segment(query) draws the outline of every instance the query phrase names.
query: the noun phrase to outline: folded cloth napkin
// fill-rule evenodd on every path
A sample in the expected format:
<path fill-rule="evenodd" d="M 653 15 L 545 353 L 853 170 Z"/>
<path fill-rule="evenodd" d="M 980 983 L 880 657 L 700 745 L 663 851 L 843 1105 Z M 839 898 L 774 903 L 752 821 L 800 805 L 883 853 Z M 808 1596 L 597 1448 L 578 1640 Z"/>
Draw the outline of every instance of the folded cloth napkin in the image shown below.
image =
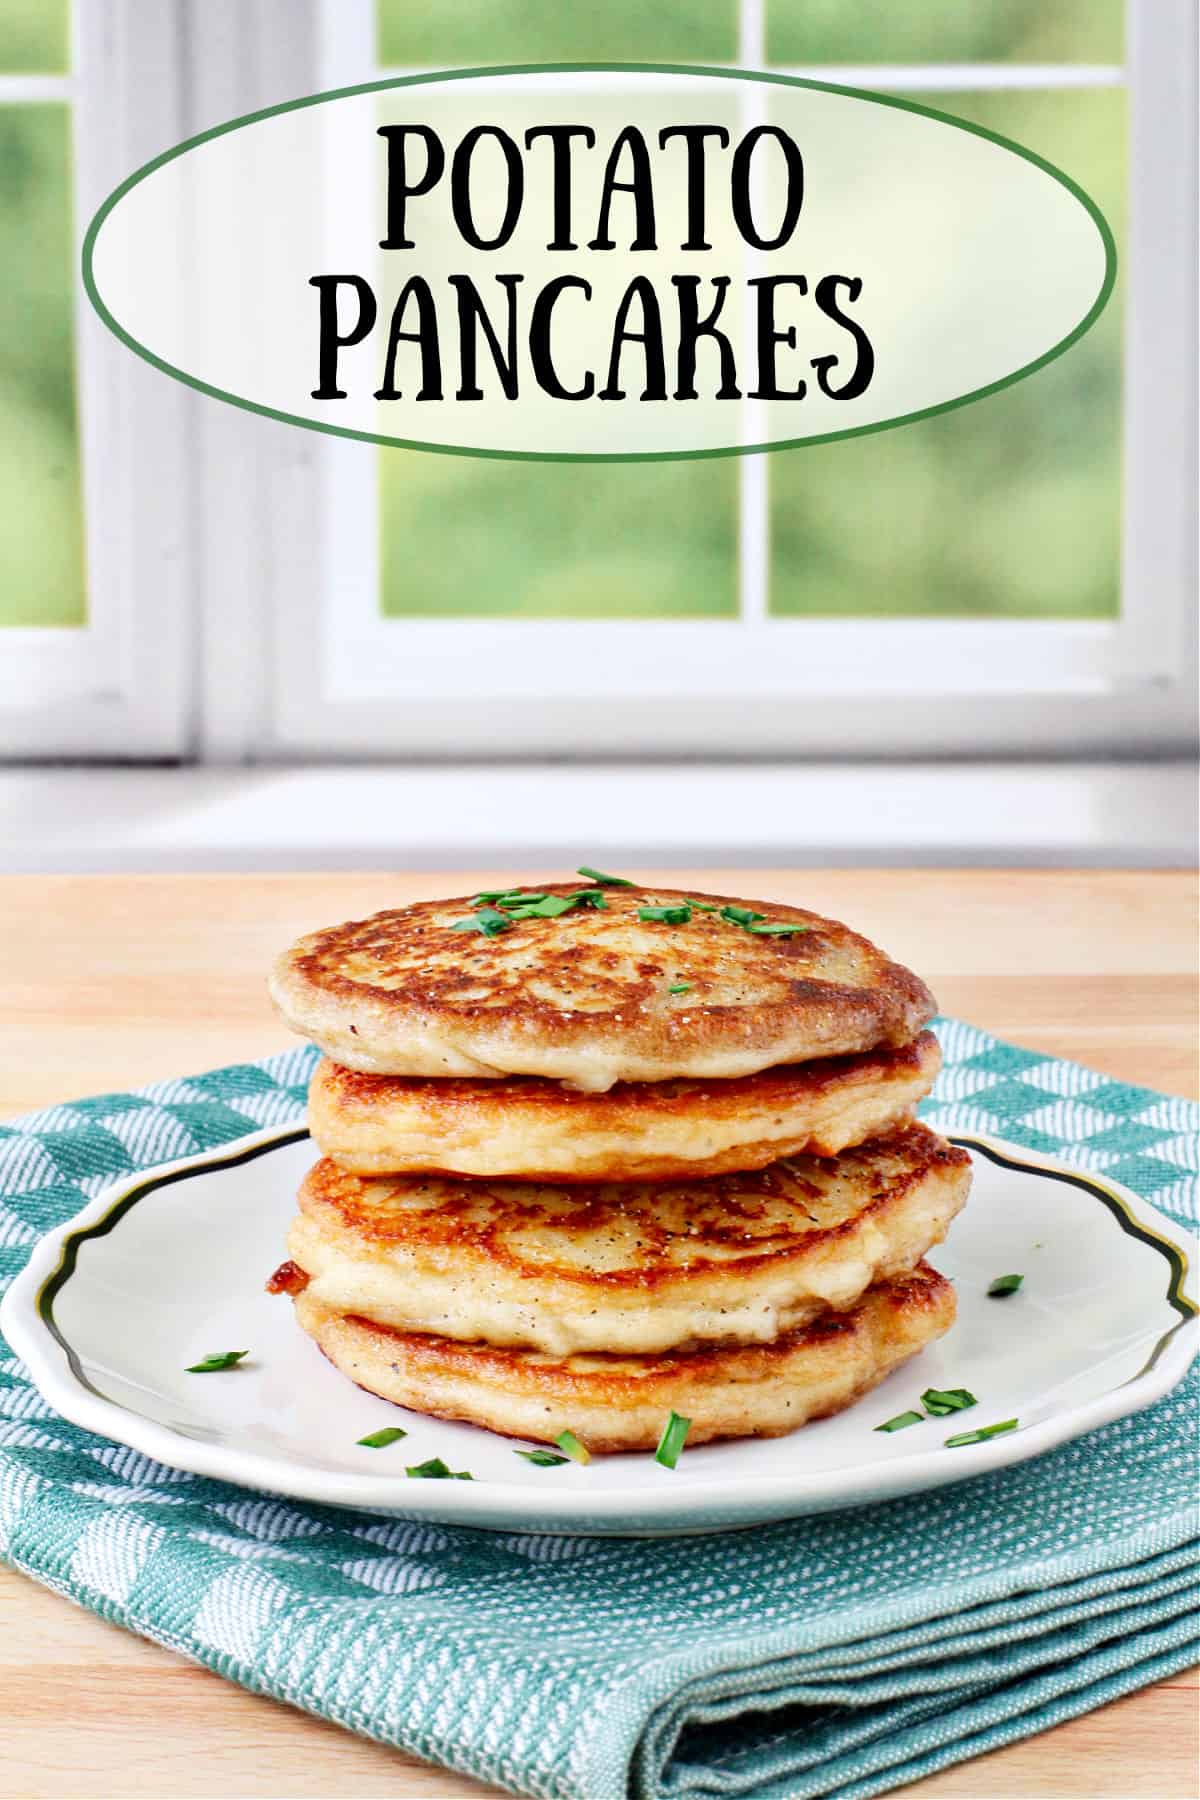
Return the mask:
<path fill-rule="evenodd" d="M 488 1534 L 296 1504 L 173 1471 L 59 1420 L 0 1343 L 0 1551 L 15 1566 L 96 1611 L 261 1691 L 515 1792 L 573 1800 L 873 1795 L 1061 1721 L 1184 1667 L 1197 1656 L 1196 1373 L 1156 1407 L 1021 1466 L 904 1500 L 727 1535 L 651 1542 Z M 300 1116 L 313 1053 L 299 1050 L 191 1079 L 57 1107 L 0 1130 L 0 1286 L 18 1271 L 39 1233 L 67 1218 L 114 1176 Z M 1195 1219 L 1198 1108 L 1010 1045 L 954 1021 L 939 1022 L 947 1064 L 925 1114 L 940 1129 L 982 1130 L 1110 1172 L 1182 1222 Z"/>

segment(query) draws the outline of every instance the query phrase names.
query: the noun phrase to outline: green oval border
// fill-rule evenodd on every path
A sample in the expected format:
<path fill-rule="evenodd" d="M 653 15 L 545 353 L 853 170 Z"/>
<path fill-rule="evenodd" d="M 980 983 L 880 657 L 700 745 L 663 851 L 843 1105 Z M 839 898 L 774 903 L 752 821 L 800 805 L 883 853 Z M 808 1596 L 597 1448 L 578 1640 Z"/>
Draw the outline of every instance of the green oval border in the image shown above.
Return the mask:
<path fill-rule="evenodd" d="M 389 78 L 321 92 L 248 113 L 194 135 L 154 157 L 119 184 L 95 212 L 85 235 L 81 255 L 83 285 L 92 305 L 112 334 L 147 363 L 196 391 L 250 412 L 322 434 L 394 448 L 507 461 L 571 463 L 659 462 L 772 453 L 874 434 L 943 414 L 992 395 L 1038 371 L 1063 354 L 1091 328 L 1111 297 L 1117 274 L 1117 249 L 1109 224 L 1091 196 L 1065 172 L 1035 152 L 983 126 L 905 98 L 803 77 L 725 67 L 632 62 L 570 62 L 484 66 Z M 1035 165 L 1065 188 L 1087 210 L 1100 235 L 1105 251 L 1105 276 L 1092 306 L 1072 331 L 1041 355 L 1009 375 L 959 397 L 894 418 L 832 432 L 754 444 L 656 452 L 539 452 L 450 445 L 390 436 L 314 420 L 254 402 L 192 376 L 149 350 L 122 327 L 101 298 L 94 274 L 93 257 L 97 237 L 107 217 L 126 194 L 161 167 L 206 142 L 277 115 L 367 93 L 501 75 L 598 73 L 652 73 L 755 82 L 828 92 L 921 115 L 985 139 Z"/>

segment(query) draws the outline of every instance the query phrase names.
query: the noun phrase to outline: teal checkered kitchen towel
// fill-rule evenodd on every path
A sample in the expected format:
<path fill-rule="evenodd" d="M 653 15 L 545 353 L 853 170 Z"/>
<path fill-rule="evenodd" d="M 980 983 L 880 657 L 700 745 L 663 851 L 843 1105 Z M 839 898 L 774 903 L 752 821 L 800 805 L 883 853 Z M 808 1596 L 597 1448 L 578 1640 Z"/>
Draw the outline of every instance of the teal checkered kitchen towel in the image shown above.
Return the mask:
<path fill-rule="evenodd" d="M 487 1534 L 295 1504 L 173 1471 L 58 1420 L 0 1344 L 0 1550 L 15 1565 L 75 1600 L 245 1684 L 452 1767 L 532 1795 L 598 1800 L 656 1796 L 865 1797 L 1053 1724 L 1183 1667 L 1197 1656 L 1196 1375 L 1155 1407 L 1030 1463 L 915 1498 L 723 1536 L 652 1542 Z M 15 1275 L 40 1232 L 66 1219 L 113 1176 L 300 1116 L 313 1054 L 307 1048 L 199 1077 L 54 1108 L 0 1131 L 0 1284 Z M 940 1129 L 985 1130 L 1113 1174 L 1181 1221 L 1195 1218 L 1198 1107 L 1006 1045 L 954 1021 L 940 1024 L 947 1066 L 925 1112 Z"/>

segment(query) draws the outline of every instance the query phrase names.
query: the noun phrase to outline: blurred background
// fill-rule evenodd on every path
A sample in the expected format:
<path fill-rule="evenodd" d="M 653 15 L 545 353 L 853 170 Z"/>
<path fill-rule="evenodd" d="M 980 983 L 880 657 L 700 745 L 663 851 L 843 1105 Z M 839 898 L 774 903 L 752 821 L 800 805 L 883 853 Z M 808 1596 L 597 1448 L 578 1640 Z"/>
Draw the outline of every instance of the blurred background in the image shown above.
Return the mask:
<path fill-rule="evenodd" d="M 580 849 L 656 860 L 1187 862 L 1193 853 L 1195 541 L 1195 10 L 1179 0 L 666 0 L 580 9 L 545 0 L 78 0 L 5 0 L 0 10 L 0 711 L 0 858 L 5 866 L 70 868 L 462 863 Z M 613 466 L 515 464 L 323 441 L 184 392 L 107 338 L 80 291 L 77 251 L 89 215 L 116 183 L 158 150 L 217 120 L 303 92 L 421 68 L 576 59 L 741 64 L 901 92 L 1013 138 L 1064 169 L 1100 204 L 1118 241 L 1119 286 L 1096 326 L 1066 355 L 995 397 L 902 429 L 767 457 Z M 752 633 L 762 675 L 715 685 L 690 649 L 711 632 Z"/>

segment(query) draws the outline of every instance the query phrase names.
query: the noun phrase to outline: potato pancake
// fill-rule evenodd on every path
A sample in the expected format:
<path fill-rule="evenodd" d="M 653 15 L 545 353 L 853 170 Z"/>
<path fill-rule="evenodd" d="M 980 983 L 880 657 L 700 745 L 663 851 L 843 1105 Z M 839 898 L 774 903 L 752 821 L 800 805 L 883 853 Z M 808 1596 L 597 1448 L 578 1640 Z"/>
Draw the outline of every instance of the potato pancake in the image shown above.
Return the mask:
<path fill-rule="evenodd" d="M 280 957 L 271 976 L 271 994 L 285 1022 L 345 1067 L 382 1075 L 484 1078 L 529 1074 L 601 1092 L 617 1083 L 740 1077 L 779 1065 L 909 1043 L 934 1014 L 935 1001 L 924 983 L 844 925 L 792 906 L 658 888 L 558 886 L 421 903 L 312 933 Z"/>
<path fill-rule="evenodd" d="M 852 1308 L 869 1284 L 909 1270 L 942 1238 L 970 1189 L 970 1158 L 921 1125 L 913 1125 L 832 1158 L 795 1156 L 759 1170 L 670 1183 L 575 1186 L 414 1174 L 361 1179 L 324 1158 L 311 1170 L 300 1190 L 300 1211 L 288 1235 L 287 1255 L 307 1279 L 309 1298 L 335 1314 L 353 1314 L 393 1329 L 532 1349 L 557 1357 L 580 1352 L 651 1354 L 703 1343 L 768 1343 L 828 1308 Z"/>
<path fill-rule="evenodd" d="M 601 1096 L 536 1077 L 509 1077 L 490 1081 L 449 1077 L 441 1080 L 364 1074 L 322 1059 L 309 1088 L 309 1128 L 320 1151 L 354 1174 L 446 1171 L 476 1177 L 524 1177 L 559 1182 L 645 1181 L 753 1170 L 800 1152 L 829 1156 L 908 1123 L 937 1076 L 941 1059 L 936 1037 L 925 1031 L 911 1045 L 781 1067 L 736 1079 L 620 1083 Z"/>
<path fill-rule="evenodd" d="M 713 1348 L 653 1356 L 575 1355 L 555 1359 L 533 1350 L 503 1348 L 396 1330 L 329 1309 L 308 1286 L 294 1296 L 298 1323 L 342 1373 L 375 1395 L 416 1412 L 466 1421 L 506 1435 L 548 1443 L 569 1429 L 593 1452 L 652 1450 L 672 1409 L 690 1420 L 688 1447 L 723 1438 L 779 1436 L 848 1407 L 951 1326 L 956 1315 L 953 1288 L 925 1264 L 872 1288 L 852 1311 L 827 1313 L 765 1345 Z"/>

